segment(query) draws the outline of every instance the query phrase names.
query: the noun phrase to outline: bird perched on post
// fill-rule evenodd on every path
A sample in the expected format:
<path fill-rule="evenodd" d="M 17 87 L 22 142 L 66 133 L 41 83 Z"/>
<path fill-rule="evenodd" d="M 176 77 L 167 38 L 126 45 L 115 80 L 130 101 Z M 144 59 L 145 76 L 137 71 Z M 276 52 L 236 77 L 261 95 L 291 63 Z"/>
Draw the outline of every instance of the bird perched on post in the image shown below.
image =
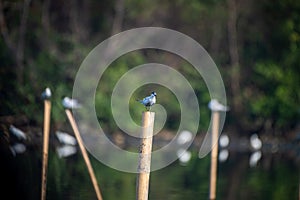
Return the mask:
<path fill-rule="evenodd" d="M 62 100 L 62 104 L 65 109 L 74 109 L 81 108 L 81 104 L 75 99 L 72 99 L 68 97 L 66 97 Z"/>
<path fill-rule="evenodd" d="M 209 102 L 208 107 L 213 111 L 222 111 L 224 112 L 229 111 L 229 107 L 221 104 L 220 102 L 217 101 L 219 100 L 213 99 Z"/>
<path fill-rule="evenodd" d="M 153 106 L 156 102 L 156 92 L 152 92 L 151 95 L 146 97 L 142 100 L 136 100 L 145 106 L 147 111 L 148 111 L 152 108 L 150 107 Z"/>
<path fill-rule="evenodd" d="M 47 87 L 43 92 L 41 96 L 43 100 L 44 99 L 45 100 L 46 99 L 50 99 L 52 94 L 50 88 Z"/>

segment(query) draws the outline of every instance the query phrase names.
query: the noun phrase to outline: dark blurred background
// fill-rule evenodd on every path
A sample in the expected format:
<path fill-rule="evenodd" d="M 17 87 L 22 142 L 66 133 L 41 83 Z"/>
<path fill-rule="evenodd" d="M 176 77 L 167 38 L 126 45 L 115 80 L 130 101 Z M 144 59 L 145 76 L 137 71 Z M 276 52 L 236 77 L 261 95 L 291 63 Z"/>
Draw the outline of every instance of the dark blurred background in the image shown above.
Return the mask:
<path fill-rule="evenodd" d="M 227 115 L 224 131 L 237 140 L 250 137 L 253 133 L 257 133 L 263 141 L 269 145 L 269 159 L 261 170 L 246 172 L 249 181 L 242 186 L 251 190 L 238 189 L 239 182 L 230 178 L 237 177 L 233 173 L 223 174 L 232 184 L 229 190 L 223 190 L 224 199 L 244 199 L 251 194 L 260 191 L 259 186 L 279 181 L 278 188 L 285 192 L 283 196 L 272 193 L 272 187 L 263 190 L 261 195 L 251 199 L 281 199 L 290 193 L 289 199 L 297 197 L 299 175 L 300 105 L 300 1 L 286 0 L 269 1 L 265 0 L 190 0 L 143 1 L 135 0 L 64 0 L 0 0 L 0 28 L 1 32 L 0 43 L 0 127 L 2 150 L 1 164 L 4 171 L 10 169 L 15 178 L 20 177 L 14 173 L 13 168 L 2 164 L 8 162 L 10 166 L 16 166 L 12 160 L 5 145 L 10 145 L 9 127 L 12 123 L 27 133 L 32 139 L 27 142 L 34 151 L 41 150 L 41 136 L 43 120 L 43 105 L 40 94 L 46 87 L 50 87 L 53 93 L 51 123 L 52 130 L 63 129 L 70 131 L 60 100 L 65 96 L 71 96 L 74 79 L 82 61 L 95 46 L 112 35 L 133 28 L 148 26 L 164 27 L 181 32 L 193 38 L 205 48 L 217 65 L 223 78 L 227 94 L 227 100 L 230 110 Z M 96 108 L 99 121 L 108 135 L 117 135 L 120 131 L 114 121 L 110 106 L 110 97 L 114 86 L 120 77 L 130 69 L 138 65 L 150 62 L 157 62 L 174 67 L 189 80 L 198 98 L 201 112 L 201 119 L 199 123 L 199 138 L 207 129 L 210 118 L 210 112 L 207 107 L 210 97 L 206 87 L 200 76 L 190 64 L 170 53 L 148 49 L 133 52 L 116 60 L 105 72 L 99 84 L 96 95 Z M 157 91 L 159 103 L 165 106 L 169 117 L 163 131 L 174 133 L 180 120 L 180 108 L 174 95 L 163 87 L 155 85 L 149 85 L 136 91 L 135 97 L 146 96 L 154 87 Z M 191 174 L 195 177 L 204 178 L 200 174 L 194 176 L 192 171 L 202 168 L 195 164 L 179 172 L 183 184 L 180 190 L 190 186 L 197 191 L 201 188 L 195 186 L 196 180 L 187 178 Z M 241 164 L 239 154 L 235 153 L 236 159 L 226 167 L 242 174 L 248 163 Z M 143 107 L 133 106 L 130 111 L 134 119 L 138 120 Z M 290 188 L 284 188 L 285 183 L 280 181 L 286 179 L 291 180 Z M 39 170 L 40 159 L 38 155 L 33 165 Z M 158 193 L 153 192 L 153 199 L 163 199 Z M 120 186 L 107 183 L 107 188 L 117 188 Z M 273 163 L 272 156 L 283 152 Z M 182 199 L 184 196 L 176 196 L 172 199 Z M 190 196 L 192 200 L 196 193 L 191 192 Z M 273 169 L 271 175 L 265 173 Z M 202 190 L 207 192 L 206 184 Z M 228 183 L 224 177 L 224 186 Z M 53 188 L 49 190 L 56 194 Z M 29 195 L 28 199 L 35 199 Z M 240 163 L 237 167 L 234 162 Z M 109 200 L 109 194 L 105 195 Z M 66 161 L 55 161 L 59 163 Z"/>

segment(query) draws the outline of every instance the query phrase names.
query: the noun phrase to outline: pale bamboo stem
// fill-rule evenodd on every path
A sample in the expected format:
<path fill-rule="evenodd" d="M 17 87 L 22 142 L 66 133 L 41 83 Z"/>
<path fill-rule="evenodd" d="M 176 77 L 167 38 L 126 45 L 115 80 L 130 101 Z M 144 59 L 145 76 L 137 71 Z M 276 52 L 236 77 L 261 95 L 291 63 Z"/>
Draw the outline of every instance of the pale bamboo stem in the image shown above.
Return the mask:
<path fill-rule="evenodd" d="M 137 179 L 136 200 L 148 200 L 149 189 L 150 169 L 151 164 L 152 142 L 153 134 L 154 118 L 155 114 L 156 113 L 152 112 L 147 111 L 149 112 L 143 112 L 142 119 L 142 135 L 140 147 L 139 152 L 138 175 Z"/>
<path fill-rule="evenodd" d="M 73 130 L 76 138 L 78 142 L 79 146 L 85 162 L 88 169 L 89 174 L 92 181 L 93 186 L 95 190 L 96 194 L 98 200 L 102 200 L 102 198 L 100 190 L 98 185 L 97 180 L 95 175 L 90 161 L 86 150 L 83 143 L 78 127 L 72 114 L 70 110 L 68 109 L 65 110 L 66 113 Z"/>

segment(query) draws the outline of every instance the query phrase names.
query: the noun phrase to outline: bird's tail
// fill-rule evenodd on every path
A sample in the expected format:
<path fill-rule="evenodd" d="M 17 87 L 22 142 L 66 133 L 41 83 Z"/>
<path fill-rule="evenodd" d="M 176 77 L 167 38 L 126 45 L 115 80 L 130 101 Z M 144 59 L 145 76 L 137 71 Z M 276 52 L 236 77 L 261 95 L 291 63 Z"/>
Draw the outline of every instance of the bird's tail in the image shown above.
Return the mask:
<path fill-rule="evenodd" d="M 142 103 L 143 101 L 139 99 L 136 99 L 137 102 Z"/>

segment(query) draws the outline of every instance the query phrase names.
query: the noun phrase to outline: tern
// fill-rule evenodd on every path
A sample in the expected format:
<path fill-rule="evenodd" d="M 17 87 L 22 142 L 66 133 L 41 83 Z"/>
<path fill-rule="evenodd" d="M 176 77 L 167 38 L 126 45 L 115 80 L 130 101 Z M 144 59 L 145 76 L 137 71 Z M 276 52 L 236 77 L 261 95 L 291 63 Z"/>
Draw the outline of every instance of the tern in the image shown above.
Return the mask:
<path fill-rule="evenodd" d="M 41 96 L 42 96 L 42 99 L 50 99 L 52 94 L 50 88 L 47 87 L 43 92 Z"/>
<path fill-rule="evenodd" d="M 252 136 L 251 134 L 250 140 L 250 144 L 251 146 L 254 150 L 258 150 L 261 149 L 262 145 L 262 141 L 261 140 L 255 132 Z"/>
<path fill-rule="evenodd" d="M 262 152 L 260 151 L 256 151 L 252 153 L 249 159 L 249 163 L 250 167 L 255 167 L 261 158 L 262 156 Z"/>
<path fill-rule="evenodd" d="M 77 151 L 76 147 L 68 145 L 63 145 L 65 146 L 57 147 L 56 150 L 58 154 L 59 158 L 63 158 L 68 157 L 76 153 Z"/>
<path fill-rule="evenodd" d="M 185 149 L 181 148 L 176 152 L 178 159 L 179 157 L 180 164 L 184 166 L 187 165 L 187 164 L 190 160 L 192 156 L 192 153 L 189 151 Z"/>
<path fill-rule="evenodd" d="M 79 100 L 68 98 L 70 97 L 66 97 L 62 100 L 62 104 L 65 109 L 74 109 L 81 108 L 81 104 L 77 101 Z"/>
<path fill-rule="evenodd" d="M 208 107 L 213 111 L 223 111 L 225 112 L 229 110 L 229 107 L 221 104 L 217 99 L 213 99 L 209 102 Z"/>
<path fill-rule="evenodd" d="M 77 143 L 75 138 L 67 133 L 59 131 L 56 131 L 55 133 L 59 141 L 64 144 L 69 145 L 76 145 Z"/>
<path fill-rule="evenodd" d="M 142 100 L 136 100 L 138 101 L 145 106 L 147 111 L 148 111 L 152 108 L 150 107 L 153 106 L 156 102 L 156 92 L 152 92 L 151 95 L 146 97 Z"/>
<path fill-rule="evenodd" d="M 10 125 L 10 129 L 9 127 L 10 132 L 14 135 L 20 140 L 26 140 L 27 138 L 25 133 L 21 130 L 12 125 Z"/>
<path fill-rule="evenodd" d="M 9 147 L 14 157 L 18 154 L 21 154 L 25 152 L 26 150 L 26 146 L 24 144 L 20 143 L 15 143 L 17 144 L 12 145 Z"/>
<path fill-rule="evenodd" d="M 185 131 L 182 131 L 179 135 L 177 139 L 177 143 L 180 145 L 183 145 L 189 142 L 191 142 L 191 141 L 193 138 L 193 134 L 189 131 L 183 130 Z"/>
<path fill-rule="evenodd" d="M 227 134 L 222 134 L 219 139 L 219 143 L 220 147 L 224 148 L 228 147 L 228 146 L 230 142 L 230 140 Z"/>
<path fill-rule="evenodd" d="M 219 157 L 218 158 L 220 162 L 224 162 L 228 159 L 229 155 L 229 153 L 228 149 L 222 149 L 219 153 Z"/>

